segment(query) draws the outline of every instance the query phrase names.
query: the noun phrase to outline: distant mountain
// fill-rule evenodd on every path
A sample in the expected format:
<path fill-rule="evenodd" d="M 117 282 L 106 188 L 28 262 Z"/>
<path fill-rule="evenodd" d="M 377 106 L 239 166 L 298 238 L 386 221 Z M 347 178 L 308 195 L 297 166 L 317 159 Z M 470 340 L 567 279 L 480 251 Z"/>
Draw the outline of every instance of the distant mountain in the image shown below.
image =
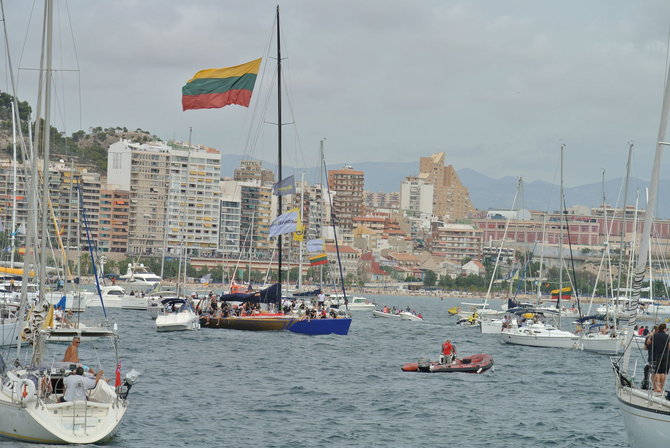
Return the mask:
<path fill-rule="evenodd" d="M 494 179 L 468 168 L 457 171 L 461 181 L 469 190 L 471 199 L 475 207 L 480 210 L 511 208 L 516 189 L 517 179 L 511 176 Z M 365 171 L 365 190 L 375 192 L 388 192 L 399 191 L 401 182 L 406 176 L 418 174 L 418 162 L 364 162 L 355 164 L 353 168 Z M 519 200 L 520 207 L 527 209 L 555 211 L 559 209 L 559 186 L 545 181 L 533 181 L 523 185 L 523 195 Z M 593 183 L 565 189 L 566 206 L 582 205 L 590 208 L 599 206 L 602 202 L 602 183 Z M 621 194 L 623 181 L 621 177 L 606 181 L 605 186 L 606 201 L 609 205 L 622 204 L 623 198 Z M 639 190 L 640 204 L 645 204 L 645 191 L 649 182 L 634 178 L 629 181 L 628 205 L 635 204 L 637 194 Z M 222 155 L 222 176 L 232 177 L 234 170 L 245 157 L 238 155 Z M 670 202 L 659 202 L 657 216 L 670 217 Z M 318 167 L 306 169 L 306 179 L 318 179 Z M 661 180 L 659 187 L 660 191 L 670 191 L 670 180 Z M 262 162 L 267 169 L 275 169 L 275 164 Z M 342 164 L 328 166 L 328 169 L 342 168 Z M 285 167 L 286 173 L 293 172 L 292 168 Z"/>

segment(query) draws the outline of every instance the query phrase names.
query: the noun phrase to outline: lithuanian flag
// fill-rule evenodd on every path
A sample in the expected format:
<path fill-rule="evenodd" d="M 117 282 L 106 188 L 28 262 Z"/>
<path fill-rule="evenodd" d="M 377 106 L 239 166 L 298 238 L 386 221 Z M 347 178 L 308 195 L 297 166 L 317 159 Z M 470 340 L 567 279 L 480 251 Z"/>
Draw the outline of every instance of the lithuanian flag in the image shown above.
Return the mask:
<path fill-rule="evenodd" d="M 216 69 L 207 69 L 197 72 L 186 84 L 182 89 L 182 102 L 183 110 L 211 108 L 220 108 L 232 104 L 248 107 L 261 62 L 261 58 L 238 66 Z"/>
<path fill-rule="evenodd" d="M 309 256 L 310 266 L 314 266 L 326 264 L 328 263 L 327 254 L 323 253 L 318 255 L 310 257 Z"/>

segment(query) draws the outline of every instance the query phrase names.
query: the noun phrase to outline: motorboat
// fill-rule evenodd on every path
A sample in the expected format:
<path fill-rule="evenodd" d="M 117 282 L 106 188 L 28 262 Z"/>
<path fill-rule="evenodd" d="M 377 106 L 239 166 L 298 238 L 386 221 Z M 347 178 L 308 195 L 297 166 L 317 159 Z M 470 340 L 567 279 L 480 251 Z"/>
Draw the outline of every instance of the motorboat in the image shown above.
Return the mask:
<path fill-rule="evenodd" d="M 383 318 L 400 319 L 400 317 L 399 313 L 394 313 L 389 310 L 386 308 L 383 310 L 372 310 L 372 313 L 373 317 Z"/>
<path fill-rule="evenodd" d="M 480 329 L 482 334 L 499 334 L 505 328 L 517 328 L 517 319 L 513 318 L 507 319 L 507 326 L 505 326 L 506 318 L 492 318 L 482 318 L 480 321 Z"/>
<path fill-rule="evenodd" d="M 106 308 L 121 308 L 125 297 L 130 297 L 122 287 L 117 285 L 111 285 L 109 286 L 104 286 L 100 287 L 100 295 L 96 291 L 95 293 L 91 292 L 88 293 L 88 299 L 86 303 L 86 307 L 101 307 L 103 301 Z M 102 296 L 102 303 L 99 297 Z"/>
<path fill-rule="evenodd" d="M 129 283 L 132 283 L 137 286 L 141 286 L 154 287 L 162 281 L 161 277 L 155 274 L 142 264 L 133 263 L 129 263 L 127 273 L 118 278 Z"/>
<path fill-rule="evenodd" d="M 413 312 L 404 311 L 399 313 L 400 318 L 401 320 L 418 321 L 423 321 L 423 317 L 419 314 L 411 313 Z"/>
<path fill-rule="evenodd" d="M 417 372 L 436 373 L 441 372 L 450 373 L 455 372 L 474 373 L 479 374 L 493 368 L 494 362 L 492 356 L 488 354 L 477 354 L 457 359 L 450 363 L 421 359 L 417 362 L 409 363 L 404 364 L 401 369 L 407 372 Z"/>
<path fill-rule="evenodd" d="M 347 308 L 351 311 L 359 311 L 372 310 L 376 307 L 375 303 L 362 296 L 347 296 Z M 339 305 L 340 307 L 344 306 L 344 302 L 342 294 L 330 294 L 328 297 L 332 305 Z"/>
<path fill-rule="evenodd" d="M 161 309 L 155 321 L 156 331 L 161 332 L 196 330 L 200 328 L 200 321 L 191 304 L 188 300 L 181 298 L 168 298 L 161 301 Z"/>

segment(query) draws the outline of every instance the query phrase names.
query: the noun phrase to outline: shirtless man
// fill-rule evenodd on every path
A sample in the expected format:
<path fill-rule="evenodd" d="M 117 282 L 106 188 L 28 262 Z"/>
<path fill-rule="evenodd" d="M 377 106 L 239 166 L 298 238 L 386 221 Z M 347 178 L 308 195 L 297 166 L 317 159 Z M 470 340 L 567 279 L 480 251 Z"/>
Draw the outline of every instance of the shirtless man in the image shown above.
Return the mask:
<path fill-rule="evenodd" d="M 80 342 L 80 338 L 77 336 L 75 336 L 72 341 L 71 345 L 67 348 L 62 362 L 79 363 L 80 361 L 78 353 L 78 349 Z"/>

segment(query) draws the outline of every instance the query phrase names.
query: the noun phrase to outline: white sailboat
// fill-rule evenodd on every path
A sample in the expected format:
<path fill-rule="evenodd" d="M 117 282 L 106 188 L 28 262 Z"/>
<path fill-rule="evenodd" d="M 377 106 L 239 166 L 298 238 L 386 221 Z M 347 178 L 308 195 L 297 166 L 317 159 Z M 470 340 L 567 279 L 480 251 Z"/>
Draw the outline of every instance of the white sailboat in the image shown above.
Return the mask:
<path fill-rule="evenodd" d="M 93 444 L 111 437 L 124 415 L 128 406 L 127 393 L 132 378 L 127 377 L 124 390 L 120 380 L 120 366 L 117 359 L 117 380 L 113 386 L 104 381 L 99 381 L 94 389 L 89 392 L 88 399 L 60 402 L 62 380 L 76 364 L 66 363 L 43 363 L 46 347 L 42 326 L 44 320 L 49 318 L 53 311 L 47 303 L 44 295 L 45 287 L 48 238 L 47 225 L 47 213 L 42 209 L 39 236 L 37 229 L 38 215 L 34 214 L 28 225 L 26 260 L 32 260 L 40 285 L 38 306 L 33 309 L 22 333 L 32 341 L 32 359 L 24 366 L 20 361 L 21 344 L 17 344 L 17 358 L 9 369 L 4 362 L 0 363 L 2 378 L 0 385 L 0 436 L 22 441 L 55 444 Z M 40 79 L 40 90 L 44 89 L 44 129 L 48 131 L 40 133 L 38 127 L 35 133 L 41 144 L 33 147 L 43 149 L 41 208 L 46 208 L 49 186 L 50 111 L 51 107 L 52 49 L 53 6 L 51 0 L 46 0 L 45 11 L 42 67 Z M 31 181 L 29 200 L 32 210 L 38 210 L 37 191 L 37 180 L 38 174 L 36 154 L 32 154 Z M 24 271 L 22 298 L 19 316 L 23 316 L 26 306 L 26 275 Z M 42 103 L 40 94 L 37 107 L 38 113 L 37 122 L 39 127 Z M 116 343 L 118 338 L 113 338 L 111 342 Z M 35 254 L 39 249 L 39 259 Z"/>
<path fill-rule="evenodd" d="M 670 443 L 670 401 L 651 390 L 642 389 L 635 378 L 635 369 L 629 367 L 631 354 L 638 346 L 631 343 L 633 336 L 633 329 L 636 324 L 641 287 L 647 268 L 651 230 L 657 197 L 663 147 L 670 144 L 665 141 L 670 109 L 670 84 L 666 73 L 666 81 L 659 127 L 643 229 L 635 266 L 633 288 L 628 311 L 628 331 L 626 339 L 626 349 L 622 357 L 611 359 L 615 376 L 615 390 L 618 403 L 622 413 L 630 445 L 639 448 L 666 446 Z"/>
<path fill-rule="evenodd" d="M 527 320 L 527 324 L 520 323 L 516 329 L 512 327 L 503 329 L 500 333 L 501 340 L 506 343 L 511 344 L 537 347 L 558 348 L 574 348 L 579 338 L 575 334 L 560 329 L 561 319 L 560 301 L 563 289 L 562 281 L 563 265 L 563 222 L 561 219 L 559 243 L 559 258 L 560 262 L 559 271 L 559 292 L 557 306 L 558 324 L 555 326 L 537 319 Z M 563 178 L 563 157 L 564 145 L 561 145 L 561 176 L 560 199 L 560 216 L 564 217 Z M 548 314 L 548 310 L 544 310 L 544 314 Z"/>

